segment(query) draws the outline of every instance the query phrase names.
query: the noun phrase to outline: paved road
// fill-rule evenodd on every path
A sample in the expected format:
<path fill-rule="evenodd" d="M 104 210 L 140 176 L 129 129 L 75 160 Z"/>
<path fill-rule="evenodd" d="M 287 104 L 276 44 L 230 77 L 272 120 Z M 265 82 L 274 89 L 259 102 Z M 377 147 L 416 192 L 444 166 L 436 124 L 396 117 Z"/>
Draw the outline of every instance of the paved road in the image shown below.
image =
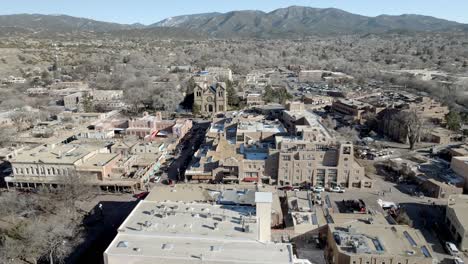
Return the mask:
<path fill-rule="evenodd" d="M 184 141 L 178 146 L 177 155 L 174 161 L 170 165 L 166 175 L 168 178 L 174 181 L 184 181 L 184 174 L 186 169 L 189 165 L 194 154 L 199 148 L 203 141 L 205 137 L 205 133 L 211 122 L 199 122 L 201 121 L 195 123 L 192 129 L 189 134 L 185 137 Z"/>

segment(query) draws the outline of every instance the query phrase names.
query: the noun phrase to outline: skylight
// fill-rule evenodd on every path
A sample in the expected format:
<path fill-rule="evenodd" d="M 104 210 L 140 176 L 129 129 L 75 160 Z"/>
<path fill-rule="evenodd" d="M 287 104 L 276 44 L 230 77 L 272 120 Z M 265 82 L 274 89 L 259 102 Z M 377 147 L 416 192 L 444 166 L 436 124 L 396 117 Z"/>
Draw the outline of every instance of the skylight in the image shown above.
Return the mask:
<path fill-rule="evenodd" d="M 126 241 L 121 241 L 117 244 L 117 248 L 128 248 L 128 242 Z"/>

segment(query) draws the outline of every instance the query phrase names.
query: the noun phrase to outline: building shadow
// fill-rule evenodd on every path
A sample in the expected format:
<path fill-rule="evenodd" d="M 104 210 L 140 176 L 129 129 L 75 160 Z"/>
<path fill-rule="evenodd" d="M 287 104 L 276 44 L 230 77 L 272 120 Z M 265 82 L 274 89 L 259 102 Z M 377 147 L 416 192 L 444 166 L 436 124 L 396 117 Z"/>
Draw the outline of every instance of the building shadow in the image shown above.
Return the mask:
<path fill-rule="evenodd" d="M 445 206 L 431 204 L 429 203 L 425 204 L 419 203 L 400 203 L 400 210 L 404 210 L 411 221 L 414 228 L 420 230 L 426 240 L 431 246 L 433 251 L 441 254 L 445 254 L 443 244 L 447 241 L 451 241 L 450 234 L 445 225 Z"/>
<path fill-rule="evenodd" d="M 123 222 L 138 203 L 138 201 L 103 201 L 96 204 L 89 214 L 87 214 L 83 220 L 82 224 L 84 228 L 84 235 L 83 242 L 75 248 L 74 247 L 73 252 L 63 263 L 72 264 L 78 264 L 82 263 L 93 264 L 104 264 L 103 253 L 117 234 L 117 229 Z M 102 211 L 99 207 L 100 203 L 102 206 Z"/>

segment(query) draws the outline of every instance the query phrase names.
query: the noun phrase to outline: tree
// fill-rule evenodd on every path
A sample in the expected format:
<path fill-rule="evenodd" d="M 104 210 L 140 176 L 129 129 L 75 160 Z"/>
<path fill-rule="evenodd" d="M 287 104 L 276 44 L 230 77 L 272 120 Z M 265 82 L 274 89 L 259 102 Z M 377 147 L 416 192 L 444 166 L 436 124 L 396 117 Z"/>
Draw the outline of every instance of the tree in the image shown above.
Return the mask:
<path fill-rule="evenodd" d="M 263 96 L 263 100 L 267 103 L 269 103 L 273 101 L 274 99 L 274 91 L 271 85 L 267 85 L 264 90 Z"/>
<path fill-rule="evenodd" d="M 235 107 L 239 106 L 240 99 L 234 87 L 234 83 L 229 80 L 226 80 L 226 85 L 228 104 L 231 106 L 235 106 Z"/>
<path fill-rule="evenodd" d="M 51 82 L 53 82 L 51 77 L 48 71 L 44 70 L 45 71 L 42 71 L 41 75 L 41 79 L 44 85 L 49 85 L 53 83 Z"/>
<path fill-rule="evenodd" d="M 405 209 L 400 209 L 400 213 L 397 216 L 395 220 L 396 220 L 398 224 L 403 225 L 407 225 L 411 227 L 413 224 L 412 220 L 411 219 L 407 213 Z"/>
<path fill-rule="evenodd" d="M 186 90 L 186 95 L 192 94 L 193 93 L 196 86 L 196 83 L 194 79 L 192 78 L 191 78 L 187 81 Z"/>
<path fill-rule="evenodd" d="M 274 89 L 269 85 L 265 87 L 265 88 L 263 96 L 263 99 L 266 103 L 275 102 L 282 104 L 284 104 L 287 100 L 291 100 L 293 97 L 287 90 L 285 87 L 282 87 Z"/>
<path fill-rule="evenodd" d="M 0 147 L 8 144 L 14 136 L 16 131 L 13 127 L 0 127 Z"/>
<path fill-rule="evenodd" d="M 152 87 L 151 91 L 153 95 L 151 99 L 152 99 L 152 105 L 153 109 L 157 110 L 161 110 L 165 111 L 172 112 L 176 111 L 184 98 L 183 93 L 179 89 L 176 83 L 170 82 L 165 84 L 155 85 Z"/>
<path fill-rule="evenodd" d="M 454 131 L 458 131 L 461 129 L 462 119 L 459 113 L 455 111 L 450 111 L 445 117 L 447 123 L 447 127 L 451 130 Z"/>
<path fill-rule="evenodd" d="M 287 101 L 292 99 L 293 97 L 287 90 L 285 87 L 280 87 L 282 88 L 277 89 L 277 93 L 279 102 L 281 104 L 285 104 L 286 102 Z"/>
<path fill-rule="evenodd" d="M 197 115 L 200 114 L 201 109 L 200 105 L 199 105 L 195 103 L 194 103 L 192 107 L 192 111 L 193 115 Z"/>
<path fill-rule="evenodd" d="M 327 128 L 333 130 L 334 130 L 337 125 L 336 119 L 335 121 L 330 115 L 327 115 L 327 118 L 322 120 L 322 124 Z"/>
<path fill-rule="evenodd" d="M 54 192 L 50 191 L 40 191 L 36 194 L 32 194 L 25 196 L 19 196 L 15 193 L 4 193 L 0 194 L 0 211 L 2 226 L 0 230 L 0 263 L 10 263 L 12 259 L 23 261 L 29 263 L 38 263 L 39 260 L 47 260 L 51 263 L 62 263 L 76 245 L 82 242 L 82 215 L 78 214 L 75 206 L 69 204 L 58 198 L 67 194 L 58 194 L 62 192 L 60 189 Z"/>
<path fill-rule="evenodd" d="M 406 131 L 407 138 L 410 145 L 410 149 L 413 150 L 416 142 L 419 140 L 422 133 L 423 129 L 424 122 L 417 112 L 416 110 L 412 110 L 408 111 L 404 111 L 400 113 L 398 118 Z"/>
<path fill-rule="evenodd" d="M 95 108 L 91 97 L 89 94 L 85 94 L 82 99 L 83 108 L 84 112 L 90 113 L 95 112 Z"/>
<path fill-rule="evenodd" d="M 348 127 L 342 127 L 338 129 L 338 132 L 344 140 L 348 141 L 355 142 L 359 140 L 359 133 L 354 128 Z"/>

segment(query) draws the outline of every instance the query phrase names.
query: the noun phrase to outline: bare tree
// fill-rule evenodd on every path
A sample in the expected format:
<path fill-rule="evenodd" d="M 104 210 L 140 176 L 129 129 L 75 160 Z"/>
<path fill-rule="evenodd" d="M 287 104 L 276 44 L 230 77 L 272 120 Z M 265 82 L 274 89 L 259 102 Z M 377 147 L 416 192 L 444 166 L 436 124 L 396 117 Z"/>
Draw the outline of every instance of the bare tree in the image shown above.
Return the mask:
<path fill-rule="evenodd" d="M 9 263 L 13 260 L 20 260 L 30 263 L 35 263 L 46 260 L 50 263 L 63 263 L 66 258 L 78 244 L 82 242 L 82 224 L 83 214 L 76 204 L 86 199 L 95 192 L 93 188 L 89 183 L 90 179 L 86 176 L 74 174 L 61 179 L 62 187 L 55 189 L 40 189 L 37 194 L 19 195 L 13 192 L 0 193 L 0 220 L 2 228 L 0 228 L 0 263 Z"/>
<path fill-rule="evenodd" d="M 420 115 L 418 114 L 416 110 L 411 110 L 409 111 L 402 111 L 399 115 L 398 117 L 405 130 L 408 142 L 410 146 L 410 149 L 413 150 L 415 145 L 419 140 L 422 134 L 424 125 L 424 122 Z"/>
<path fill-rule="evenodd" d="M 337 130 L 337 131 L 340 135 L 341 138 L 347 141 L 355 142 L 359 140 L 359 135 L 358 131 L 353 128 L 349 127 L 342 127 Z"/>
<path fill-rule="evenodd" d="M 9 143 L 14 136 L 14 135 L 16 131 L 13 127 L 0 127 L 0 147 L 5 146 Z"/>
<path fill-rule="evenodd" d="M 337 125 L 336 120 L 335 120 L 329 115 L 324 119 L 322 120 L 322 124 L 329 129 L 334 130 Z"/>

